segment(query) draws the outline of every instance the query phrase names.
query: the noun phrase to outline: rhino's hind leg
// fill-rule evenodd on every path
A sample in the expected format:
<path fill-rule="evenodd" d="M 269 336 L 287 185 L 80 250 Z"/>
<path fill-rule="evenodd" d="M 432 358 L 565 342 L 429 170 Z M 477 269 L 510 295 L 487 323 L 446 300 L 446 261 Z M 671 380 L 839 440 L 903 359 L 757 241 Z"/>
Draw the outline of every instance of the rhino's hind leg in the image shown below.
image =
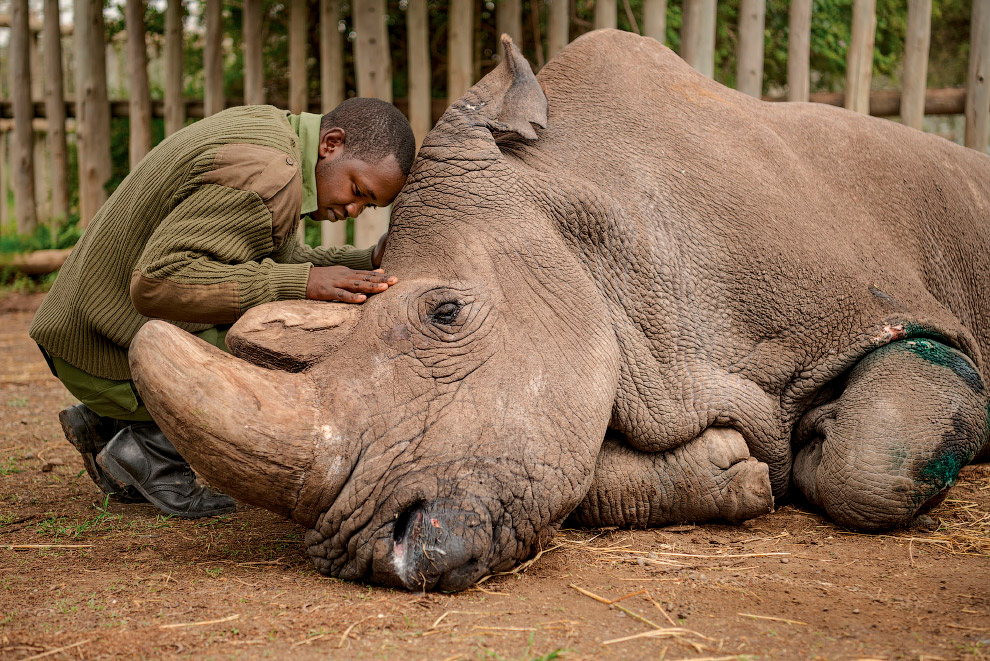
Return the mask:
<path fill-rule="evenodd" d="M 961 470 L 988 438 L 987 397 L 982 379 L 967 357 L 954 349 L 933 340 L 918 338 L 891 343 L 868 354 L 849 372 L 844 389 L 836 400 L 808 412 L 798 425 L 793 476 L 796 485 L 809 501 L 821 508 L 838 523 L 867 531 L 906 525 L 916 514 L 940 501 Z"/>
<path fill-rule="evenodd" d="M 578 524 L 593 526 L 611 525 L 645 527 L 674 523 L 717 519 L 738 522 L 769 512 L 773 506 L 768 466 L 752 457 L 742 436 L 734 430 L 725 428 L 710 428 L 692 442 L 666 452 L 648 453 L 631 448 L 620 439 L 607 437 L 598 458 L 595 475 L 589 493 L 572 515 Z"/>

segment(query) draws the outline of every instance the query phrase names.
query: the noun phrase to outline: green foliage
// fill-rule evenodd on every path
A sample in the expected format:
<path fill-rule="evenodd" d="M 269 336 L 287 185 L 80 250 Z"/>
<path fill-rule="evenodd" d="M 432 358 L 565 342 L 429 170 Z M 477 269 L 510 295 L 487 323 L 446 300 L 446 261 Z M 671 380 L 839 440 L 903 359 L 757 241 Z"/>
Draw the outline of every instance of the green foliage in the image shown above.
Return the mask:
<path fill-rule="evenodd" d="M 31 235 L 16 235 L 13 226 L 4 229 L 0 237 L 0 254 L 22 253 L 35 250 L 72 247 L 81 235 L 78 225 L 79 218 L 78 213 L 72 213 L 67 221 L 56 228 L 53 236 L 50 226 L 46 224 L 37 226 Z"/>

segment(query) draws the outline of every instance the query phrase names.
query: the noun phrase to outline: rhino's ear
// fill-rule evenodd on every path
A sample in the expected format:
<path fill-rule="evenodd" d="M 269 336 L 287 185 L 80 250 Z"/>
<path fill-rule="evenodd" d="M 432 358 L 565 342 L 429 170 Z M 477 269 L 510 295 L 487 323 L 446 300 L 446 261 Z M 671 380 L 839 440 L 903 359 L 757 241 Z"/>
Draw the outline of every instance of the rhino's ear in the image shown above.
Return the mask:
<path fill-rule="evenodd" d="M 456 126 L 462 126 L 465 121 L 468 125 L 485 127 L 499 140 L 520 137 L 531 140 L 538 138 L 533 125 L 545 128 L 547 124 L 548 101 L 528 62 L 506 33 L 500 38 L 504 49 L 504 57 L 500 64 L 467 92 L 451 106 L 449 119 Z"/>
<path fill-rule="evenodd" d="M 548 104 L 547 99 L 535 76 L 529 63 L 512 41 L 509 35 L 503 33 L 501 40 L 504 51 L 504 58 L 496 71 L 501 70 L 500 81 L 502 90 L 492 90 L 502 94 L 496 100 L 497 110 L 496 121 L 492 123 L 492 129 L 506 133 L 513 133 L 532 141 L 538 137 L 532 125 L 546 128 L 547 122 Z"/>

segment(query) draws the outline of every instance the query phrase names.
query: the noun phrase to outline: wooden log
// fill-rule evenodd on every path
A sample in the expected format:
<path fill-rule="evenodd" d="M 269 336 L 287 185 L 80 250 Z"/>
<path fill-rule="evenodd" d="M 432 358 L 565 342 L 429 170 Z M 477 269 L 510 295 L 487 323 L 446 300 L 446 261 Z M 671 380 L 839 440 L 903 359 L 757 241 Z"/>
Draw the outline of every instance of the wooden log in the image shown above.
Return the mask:
<path fill-rule="evenodd" d="M 129 109 L 130 113 L 129 124 L 129 160 L 131 168 L 135 167 L 151 149 L 151 103 L 147 64 L 146 35 L 144 21 L 145 5 L 143 0 L 127 0 L 126 7 L 127 45 L 130 86 Z"/>
<path fill-rule="evenodd" d="M 690 65 L 701 73 L 711 78 L 714 73 L 714 63 L 716 0 L 684 0 L 683 15 L 681 57 Z"/>
<path fill-rule="evenodd" d="M 521 48 L 523 35 L 522 30 L 522 13 L 521 0 L 498 0 L 495 11 L 496 19 L 496 34 L 499 39 L 502 33 L 508 34 L 517 45 Z"/>
<path fill-rule="evenodd" d="M 808 101 L 810 88 L 810 30 L 812 11 L 812 0 L 791 0 L 789 14 L 788 62 L 787 69 L 787 101 Z"/>
<path fill-rule="evenodd" d="M 43 275 L 57 271 L 63 265 L 72 249 L 50 249 L 10 255 L 4 255 L 0 262 L 0 266 L 11 268 L 27 275 Z"/>
<path fill-rule="evenodd" d="M 473 0 L 451 0 L 448 17 L 447 33 L 447 101 L 448 105 L 458 99 L 473 83 L 473 32 L 474 19 L 473 14 L 474 4 Z"/>
<path fill-rule="evenodd" d="M 308 29 L 307 23 L 308 15 L 307 0 L 290 0 L 290 20 L 288 46 L 289 50 L 289 108 L 292 113 L 298 114 L 306 110 L 307 106 L 308 86 L 307 63 Z"/>
<path fill-rule="evenodd" d="M 617 27 L 617 9 L 616 0 L 594 0 L 594 29 L 602 29 L 609 28 L 613 29 Z"/>
<path fill-rule="evenodd" d="M 80 225 L 85 228 L 107 198 L 105 186 L 111 175 L 112 168 L 110 152 L 110 111 L 107 93 L 104 20 L 102 0 L 75 0 L 74 6 L 76 69 L 76 137 L 78 148 L 79 173 Z"/>
<path fill-rule="evenodd" d="M 869 114 L 869 104 L 876 22 L 875 0 L 854 0 L 851 37 L 847 55 L 846 92 L 846 108 L 860 113 Z"/>
<path fill-rule="evenodd" d="M 643 7 L 643 35 L 654 39 L 663 44 L 666 40 L 666 24 L 667 0 L 644 0 Z"/>
<path fill-rule="evenodd" d="M 358 97 L 374 97 L 392 102 L 392 82 L 391 61 L 385 17 L 385 0 L 354 0 L 354 25 L 357 37 L 354 43 L 354 54 Z M 388 228 L 390 212 L 389 208 L 365 210 L 354 223 L 354 245 L 361 247 L 373 245 Z"/>
<path fill-rule="evenodd" d="M 222 46 L 223 34 L 222 5 L 221 0 L 205 0 L 204 81 L 204 111 L 207 116 L 221 112 L 225 107 L 225 102 L 223 84 L 223 59 Z"/>
<path fill-rule="evenodd" d="M 22 235 L 32 234 L 37 224 L 37 213 L 35 191 L 34 139 L 32 129 L 32 118 L 30 55 L 29 9 L 27 0 L 10 0 L 11 20 L 9 51 L 10 81 L 10 91 L 14 105 L 14 127 L 10 158 L 14 191 L 17 232 Z"/>
<path fill-rule="evenodd" d="M 432 126 L 431 105 L 431 66 L 429 48 L 429 33 L 427 0 L 409 0 L 406 14 L 408 58 L 408 115 L 416 140 L 417 150 Z"/>
<path fill-rule="evenodd" d="M 551 58 L 566 46 L 569 40 L 569 11 L 568 0 L 548 0 L 549 6 L 547 25 L 548 33 L 548 57 Z"/>
<path fill-rule="evenodd" d="M 965 145 L 986 153 L 988 141 L 988 123 L 990 111 L 990 82 L 987 78 L 990 73 L 990 0 L 973 0 L 971 19 L 970 53 L 965 110 Z"/>
<path fill-rule="evenodd" d="M 766 0 L 741 0 L 739 11 L 739 37 L 737 55 L 737 89 L 751 96 L 759 98 L 762 94 L 764 50 L 764 36 L 766 5 Z"/>
<path fill-rule="evenodd" d="M 930 42 L 931 13 L 932 7 L 931 0 L 908 0 L 908 20 L 905 43 L 903 71 L 903 92 L 901 106 L 901 122 L 916 129 L 921 129 L 925 110 L 925 97 L 927 81 L 927 70 Z"/>
<path fill-rule="evenodd" d="M 262 49 L 262 11 L 261 0 L 244 0 L 242 29 L 243 33 L 245 103 L 249 105 L 259 105 L 265 103 Z"/>
<path fill-rule="evenodd" d="M 66 111 L 62 62 L 61 34 L 59 22 L 59 0 L 45 0 L 43 21 L 44 25 L 43 38 L 45 70 L 45 115 L 47 119 L 47 136 L 51 173 L 51 213 L 54 221 L 58 222 L 67 218 L 69 202 L 67 146 L 65 126 L 66 122 Z"/>
<path fill-rule="evenodd" d="M 183 5 L 181 0 L 168 0 L 166 11 L 165 34 L 165 52 L 166 66 L 164 100 L 165 116 L 165 135 L 170 135 L 184 126 L 186 117 L 186 106 L 183 96 L 183 52 L 184 48 L 182 23 L 183 15 Z"/>

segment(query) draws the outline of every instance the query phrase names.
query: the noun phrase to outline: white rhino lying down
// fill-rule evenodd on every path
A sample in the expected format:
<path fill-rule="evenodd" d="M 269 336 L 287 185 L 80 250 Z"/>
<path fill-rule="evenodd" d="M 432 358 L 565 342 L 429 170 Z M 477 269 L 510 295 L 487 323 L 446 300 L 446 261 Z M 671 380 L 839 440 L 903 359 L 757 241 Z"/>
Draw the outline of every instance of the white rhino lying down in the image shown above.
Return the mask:
<path fill-rule="evenodd" d="M 584 525 L 645 526 L 714 519 L 739 521 L 763 514 L 784 498 L 801 495 L 842 525 L 871 531 L 901 525 L 940 500 L 988 438 L 988 294 L 990 286 L 990 163 L 986 156 L 903 126 L 823 105 L 763 103 L 704 78 L 658 42 L 619 31 L 599 31 L 579 38 L 536 75 L 506 37 L 506 60 L 451 107 L 427 139 L 393 213 L 385 267 L 400 283 L 359 307 L 314 302 L 276 303 L 249 311 L 231 331 L 229 356 L 163 322 L 148 322 L 131 346 L 132 369 L 148 407 L 183 456 L 209 481 L 238 498 L 290 517 L 307 528 L 308 552 L 323 574 L 420 589 L 457 590 L 529 556 L 570 516 Z"/>

